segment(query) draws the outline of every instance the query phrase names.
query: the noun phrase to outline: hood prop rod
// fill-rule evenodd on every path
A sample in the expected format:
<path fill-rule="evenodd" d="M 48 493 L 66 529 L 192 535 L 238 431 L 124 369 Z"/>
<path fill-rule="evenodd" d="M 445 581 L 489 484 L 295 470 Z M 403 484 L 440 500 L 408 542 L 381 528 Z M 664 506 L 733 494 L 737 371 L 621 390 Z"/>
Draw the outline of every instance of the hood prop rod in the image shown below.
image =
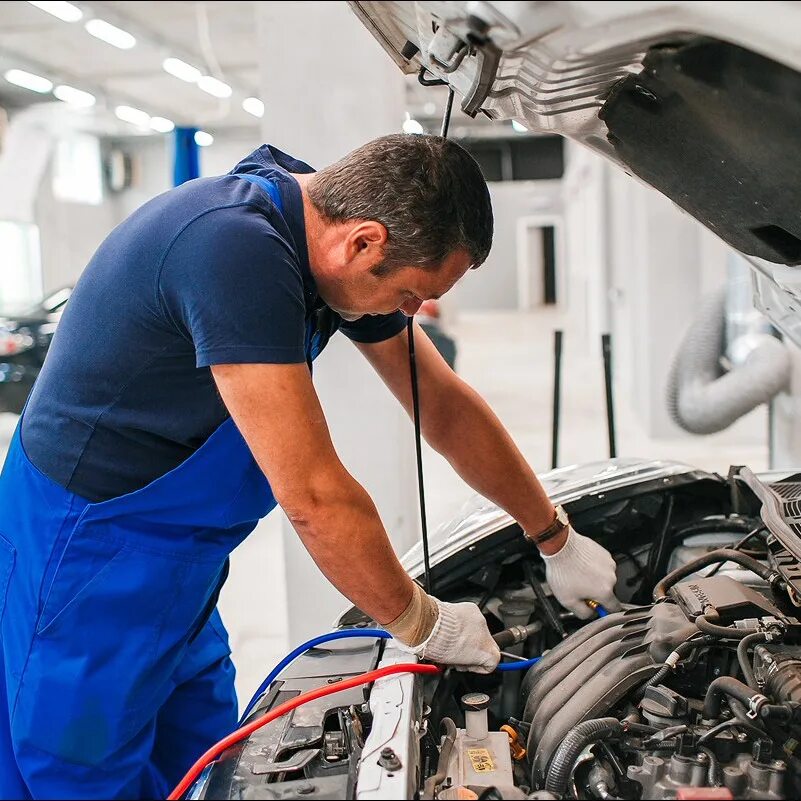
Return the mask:
<path fill-rule="evenodd" d="M 424 579 L 425 589 L 428 594 L 433 594 L 433 583 L 431 577 L 430 555 L 425 498 L 424 475 L 421 434 L 419 394 L 419 388 L 414 339 L 414 315 L 407 319 L 407 327 L 414 427 L 416 453 L 422 541 L 424 564 Z M 450 85 L 442 122 L 441 133 L 441 138 L 447 138 L 454 99 L 454 90 Z"/>

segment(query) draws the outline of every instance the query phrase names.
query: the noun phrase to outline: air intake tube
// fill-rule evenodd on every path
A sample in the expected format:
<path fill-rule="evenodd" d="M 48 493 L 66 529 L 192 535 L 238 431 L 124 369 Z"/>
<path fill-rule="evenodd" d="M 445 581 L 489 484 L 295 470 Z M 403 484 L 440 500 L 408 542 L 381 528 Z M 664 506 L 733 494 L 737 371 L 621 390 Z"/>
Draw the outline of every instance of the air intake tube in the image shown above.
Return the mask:
<path fill-rule="evenodd" d="M 695 434 L 709 434 L 724 430 L 745 414 L 767 402 L 789 387 L 791 368 L 790 356 L 785 346 L 770 334 L 759 334 L 754 340 L 754 346 L 741 364 L 724 374 L 720 361 L 725 349 L 726 313 L 726 290 L 721 290 L 705 301 L 680 346 L 673 363 L 668 381 L 667 401 L 669 411 L 674 421 L 685 430 Z"/>

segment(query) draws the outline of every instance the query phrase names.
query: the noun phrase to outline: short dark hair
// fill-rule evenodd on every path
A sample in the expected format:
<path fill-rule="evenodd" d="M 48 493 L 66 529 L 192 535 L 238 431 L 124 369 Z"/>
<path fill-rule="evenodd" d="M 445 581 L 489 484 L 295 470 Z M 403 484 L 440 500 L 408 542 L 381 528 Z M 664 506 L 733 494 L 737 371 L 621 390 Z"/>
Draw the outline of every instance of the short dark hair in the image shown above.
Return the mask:
<path fill-rule="evenodd" d="M 453 141 L 430 135 L 392 134 L 369 142 L 315 175 L 308 185 L 309 198 L 325 218 L 333 222 L 361 219 L 379 221 L 388 231 L 388 241 L 380 271 L 388 271 L 401 266 L 437 267 L 451 253 L 459 249 L 467 250 L 474 268 L 486 260 L 492 244 L 493 216 L 489 191 L 477 163 L 469 153 Z"/>

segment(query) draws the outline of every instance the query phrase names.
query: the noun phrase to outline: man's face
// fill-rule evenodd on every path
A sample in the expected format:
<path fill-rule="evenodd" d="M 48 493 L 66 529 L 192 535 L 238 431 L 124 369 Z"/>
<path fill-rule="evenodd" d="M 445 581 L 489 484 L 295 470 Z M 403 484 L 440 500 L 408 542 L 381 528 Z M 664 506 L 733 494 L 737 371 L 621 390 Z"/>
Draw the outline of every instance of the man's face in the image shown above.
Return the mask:
<path fill-rule="evenodd" d="M 471 266 L 471 259 L 465 250 L 458 250 L 448 255 L 439 266 L 425 269 L 411 266 L 396 268 L 384 274 L 377 270 L 382 260 L 380 252 L 370 259 L 360 259 L 344 268 L 335 276 L 318 283 L 320 295 L 330 307 L 346 320 L 354 320 L 365 315 L 388 314 L 399 310 L 408 316 L 413 316 L 425 300 L 436 299 L 449 291 Z"/>

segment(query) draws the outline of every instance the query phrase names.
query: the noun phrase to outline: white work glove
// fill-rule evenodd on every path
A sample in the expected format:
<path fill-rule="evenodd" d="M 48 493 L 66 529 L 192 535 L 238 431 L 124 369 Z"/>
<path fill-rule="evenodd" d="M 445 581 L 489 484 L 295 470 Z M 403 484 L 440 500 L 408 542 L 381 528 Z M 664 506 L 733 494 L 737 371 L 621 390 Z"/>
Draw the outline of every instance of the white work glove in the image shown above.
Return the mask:
<path fill-rule="evenodd" d="M 581 619 L 587 619 L 595 615 L 595 611 L 585 602 L 589 599 L 595 600 L 609 612 L 618 611 L 622 608 L 614 593 L 616 578 L 616 565 L 610 553 L 595 541 L 576 532 L 571 525 L 565 545 L 553 555 L 542 555 L 546 565 L 546 580 L 557 601 Z"/>
<path fill-rule="evenodd" d="M 485 674 L 493 671 L 497 666 L 501 657 L 499 648 L 492 638 L 485 619 L 478 606 L 470 602 L 450 603 L 431 598 L 437 604 L 438 616 L 433 629 L 427 639 L 415 647 L 400 644 L 403 649 L 434 663 L 454 666 L 458 670 Z"/>

